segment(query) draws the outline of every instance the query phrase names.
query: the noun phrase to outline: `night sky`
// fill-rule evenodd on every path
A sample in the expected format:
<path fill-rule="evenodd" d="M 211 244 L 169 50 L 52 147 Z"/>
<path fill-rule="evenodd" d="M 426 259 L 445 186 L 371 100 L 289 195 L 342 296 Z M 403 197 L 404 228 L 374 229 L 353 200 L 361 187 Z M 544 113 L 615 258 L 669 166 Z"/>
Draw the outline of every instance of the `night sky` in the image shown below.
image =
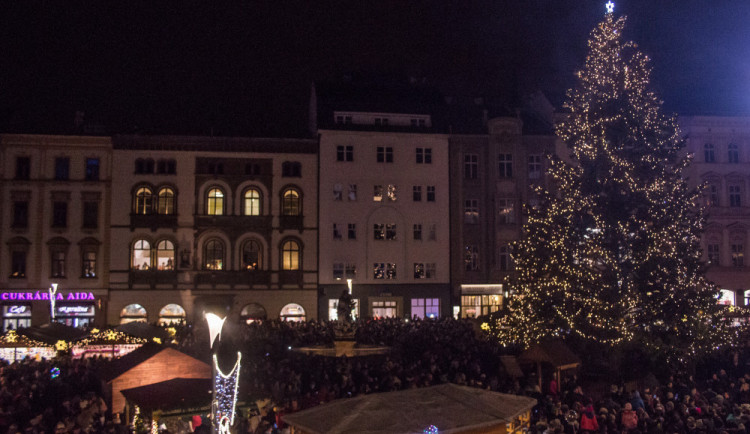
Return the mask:
<path fill-rule="evenodd" d="M 604 1 L 579 0 L 453 1 L 436 0 L 316 1 L 311 0 L 239 1 L 127 1 L 26 0 L 5 2 L 0 17 L 0 130 L 5 132 L 70 133 L 76 109 L 85 112 L 87 123 L 106 125 L 108 133 L 152 133 L 275 136 L 297 136 L 305 133 L 310 82 L 336 79 L 346 74 L 417 78 L 438 88 L 444 95 L 496 97 L 511 100 L 540 89 L 559 108 L 575 71 L 584 61 L 588 33 L 603 16 Z M 686 114 L 750 115 L 750 2 L 721 0 L 620 0 L 615 13 L 629 16 L 626 35 L 654 60 L 654 89 L 661 95 L 668 110 Z"/>

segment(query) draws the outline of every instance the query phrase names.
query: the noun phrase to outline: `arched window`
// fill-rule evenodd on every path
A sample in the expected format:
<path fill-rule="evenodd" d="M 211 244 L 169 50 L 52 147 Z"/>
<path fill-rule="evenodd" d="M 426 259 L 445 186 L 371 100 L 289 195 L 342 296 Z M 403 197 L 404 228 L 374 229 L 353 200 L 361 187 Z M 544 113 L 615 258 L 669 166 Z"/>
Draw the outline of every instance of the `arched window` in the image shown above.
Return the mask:
<path fill-rule="evenodd" d="M 243 307 L 240 316 L 241 320 L 248 324 L 259 321 L 263 321 L 267 318 L 267 314 L 265 308 L 261 305 L 257 303 L 251 303 Z"/>
<path fill-rule="evenodd" d="M 260 190 L 253 188 L 251 188 L 246 191 L 244 195 L 243 214 L 249 216 L 256 216 L 261 215 L 261 199 Z"/>
<path fill-rule="evenodd" d="M 145 308 L 138 304 L 131 304 L 126 306 L 121 310 L 120 317 L 120 324 L 124 324 L 132 322 L 147 322 L 147 312 Z"/>
<path fill-rule="evenodd" d="M 184 323 L 186 318 L 186 313 L 184 309 L 180 305 L 176 304 L 168 304 L 162 308 L 159 313 L 159 325 L 168 325 Z"/>
<path fill-rule="evenodd" d="M 169 215 L 174 214 L 175 210 L 174 205 L 174 199 L 175 195 L 173 189 L 166 187 L 159 190 L 158 197 L 158 208 L 157 210 L 158 214 Z"/>
<path fill-rule="evenodd" d="M 296 216 L 301 215 L 301 202 L 299 192 L 293 188 L 289 188 L 283 192 L 282 199 L 282 215 L 287 216 Z"/>
<path fill-rule="evenodd" d="M 306 320 L 304 307 L 294 303 L 290 303 L 283 307 L 280 313 L 280 318 L 284 321 L 288 321 L 301 322 Z"/>
<path fill-rule="evenodd" d="M 151 268 L 151 250 L 150 243 L 145 240 L 137 240 L 133 246 L 132 262 L 131 264 L 133 269 L 138 270 L 147 270 Z"/>
<path fill-rule="evenodd" d="M 714 145 L 710 143 L 706 143 L 704 146 L 704 161 L 707 163 L 711 163 L 715 162 L 715 158 Z"/>
<path fill-rule="evenodd" d="M 253 239 L 249 241 L 245 242 L 243 246 L 241 259 L 242 261 L 242 269 L 249 270 L 256 270 L 261 269 L 261 262 L 262 256 L 261 247 L 259 243 Z"/>
<path fill-rule="evenodd" d="M 224 245 L 222 241 L 217 239 L 211 239 L 206 242 L 204 249 L 204 268 L 210 270 L 224 270 Z"/>
<path fill-rule="evenodd" d="M 206 211 L 208 215 L 224 215 L 224 193 L 221 189 L 217 188 L 213 188 L 208 191 L 207 198 L 206 207 Z"/>
<path fill-rule="evenodd" d="M 157 243 L 156 248 L 156 252 L 157 264 L 158 270 L 162 270 L 169 271 L 174 270 L 174 260 L 175 262 L 174 253 L 175 253 L 174 246 L 172 242 L 168 240 L 162 240 Z"/>
<path fill-rule="evenodd" d="M 145 187 L 140 187 L 136 192 L 134 210 L 136 214 L 150 214 L 152 211 L 152 192 L 149 188 Z"/>
<path fill-rule="evenodd" d="M 296 241 L 290 240 L 285 242 L 282 246 L 282 270 L 300 270 L 300 246 Z"/>

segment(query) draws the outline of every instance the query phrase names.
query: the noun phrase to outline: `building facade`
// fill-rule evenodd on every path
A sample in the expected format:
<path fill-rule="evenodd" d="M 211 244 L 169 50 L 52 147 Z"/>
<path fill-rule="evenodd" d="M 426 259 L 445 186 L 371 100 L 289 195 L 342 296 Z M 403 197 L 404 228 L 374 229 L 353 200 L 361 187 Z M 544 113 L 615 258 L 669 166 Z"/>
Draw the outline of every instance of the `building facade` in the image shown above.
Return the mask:
<path fill-rule="evenodd" d="M 5 204 L 0 213 L 0 271 L 0 305 L 3 331 L 50 322 L 51 316 L 68 325 L 82 327 L 105 322 L 108 303 L 109 269 L 109 241 L 108 215 L 110 207 L 112 156 L 110 137 L 26 135 L 0 134 L 0 193 Z M 57 284 L 57 291 L 51 304 L 49 290 L 52 284 Z"/>
<path fill-rule="evenodd" d="M 214 311 L 244 321 L 266 318 L 293 320 L 315 319 L 317 314 L 317 144 L 314 140 L 138 136 L 114 137 L 113 198 L 111 225 L 111 256 L 109 323 L 143 320 L 150 322 L 201 321 L 203 312 Z"/>
<path fill-rule="evenodd" d="M 750 196 L 747 191 L 750 186 L 750 117 L 685 116 L 679 119 L 681 128 L 686 137 L 686 151 L 694 157 L 687 173 L 689 182 L 695 186 L 701 184 L 705 185 L 703 200 L 708 207 L 707 222 L 703 236 L 704 259 L 708 265 L 707 277 L 721 288 L 720 304 L 747 306 L 750 296 L 750 263 L 743 258 L 750 234 Z"/>
<path fill-rule="evenodd" d="M 450 314 L 449 269 L 449 216 L 448 139 L 446 135 L 423 132 L 431 122 L 429 115 L 409 115 L 389 113 L 335 112 L 339 128 L 319 130 L 320 152 L 320 253 L 319 262 L 321 294 L 319 309 L 323 318 L 336 318 L 337 301 L 343 291 L 349 291 L 347 281 L 351 281 L 351 293 L 357 305 L 355 317 L 442 317 Z"/>
<path fill-rule="evenodd" d="M 519 116 L 488 119 L 486 134 L 455 134 L 450 137 L 451 177 L 451 286 L 455 304 L 453 310 L 455 317 L 476 317 L 490 314 L 501 310 L 508 288 L 503 283 L 513 270 L 511 243 L 520 237 L 524 216 L 523 207 L 534 200 L 534 188 L 538 185 L 546 185 L 545 175 L 548 164 L 548 156 L 555 153 L 556 136 L 524 128 L 524 120 Z"/>

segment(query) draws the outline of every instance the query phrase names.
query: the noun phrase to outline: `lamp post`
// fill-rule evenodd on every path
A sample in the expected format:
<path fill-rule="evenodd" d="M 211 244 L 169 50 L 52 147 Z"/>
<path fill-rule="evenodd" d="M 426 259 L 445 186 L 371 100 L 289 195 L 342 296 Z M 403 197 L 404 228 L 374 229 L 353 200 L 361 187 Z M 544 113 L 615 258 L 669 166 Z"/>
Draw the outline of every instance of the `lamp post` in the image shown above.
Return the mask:
<path fill-rule="evenodd" d="M 57 283 L 51 283 L 51 286 L 49 290 L 48 289 L 49 294 L 50 310 L 51 318 L 51 322 L 55 322 L 55 315 L 56 297 L 57 293 L 58 285 Z"/>
<path fill-rule="evenodd" d="M 217 336 L 221 341 L 221 332 L 226 318 L 221 318 L 211 312 L 204 315 L 208 324 L 210 341 L 212 370 L 212 396 L 211 411 L 212 415 L 211 428 L 211 433 L 228 434 L 231 426 L 234 422 L 235 409 L 238 391 L 241 356 L 240 352 L 237 353 L 237 359 L 234 366 L 230 372 L 226 374 L 221 370 L 218 364 L 217 345 L 215 344 Z"/>

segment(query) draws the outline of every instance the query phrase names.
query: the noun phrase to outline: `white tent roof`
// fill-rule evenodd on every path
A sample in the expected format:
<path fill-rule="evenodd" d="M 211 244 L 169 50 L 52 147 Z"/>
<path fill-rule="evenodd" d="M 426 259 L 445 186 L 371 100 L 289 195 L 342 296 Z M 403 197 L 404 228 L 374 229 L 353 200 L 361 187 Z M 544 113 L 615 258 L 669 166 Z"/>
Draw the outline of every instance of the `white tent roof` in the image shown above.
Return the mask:
<path fill-rule="evenodd" d="M 367 395 L 349 399 L 342 399 L 310 409 L 286 415 L 282 418 L 285 422 L 307 433 L 314 434 L 321 433 L 353 433 L 372 434 L 421 433 L 431 425 L 436 426 L 441 434 L 456 433 L 492 427 L 511 422 L 514 418 L 527 412 L 537 403 L 534 398 L 505 394 L 451 384 L 393 392 Z"/>

